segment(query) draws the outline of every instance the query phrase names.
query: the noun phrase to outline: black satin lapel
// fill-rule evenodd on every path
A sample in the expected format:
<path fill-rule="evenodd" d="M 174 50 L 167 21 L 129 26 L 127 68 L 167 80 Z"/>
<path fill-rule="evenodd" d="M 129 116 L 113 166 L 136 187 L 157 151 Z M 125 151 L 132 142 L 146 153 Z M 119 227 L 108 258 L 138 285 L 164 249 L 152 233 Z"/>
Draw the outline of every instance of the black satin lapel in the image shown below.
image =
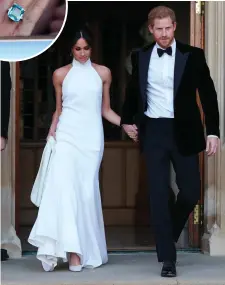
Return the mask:
<path fill-rule="evenodd" d="M 183 75 L 186 64 L 189 54 L 189 52 L 183 53 L 177 48 L 176 51 L 175 61 L 174 76 L 174 97 L 176 96 L 181 80 Z"/>
<path fill-rule="evenodd" d="M 148 74 L 149 64 L 151 55 L 153 48 L 153 46 L 152 46 L 146 51 L 144 51 L 140 52 L 139 61 L 139 76 L 140 88 L 143 100 L 145 103 L 146 95 L 147 80 Z"/>

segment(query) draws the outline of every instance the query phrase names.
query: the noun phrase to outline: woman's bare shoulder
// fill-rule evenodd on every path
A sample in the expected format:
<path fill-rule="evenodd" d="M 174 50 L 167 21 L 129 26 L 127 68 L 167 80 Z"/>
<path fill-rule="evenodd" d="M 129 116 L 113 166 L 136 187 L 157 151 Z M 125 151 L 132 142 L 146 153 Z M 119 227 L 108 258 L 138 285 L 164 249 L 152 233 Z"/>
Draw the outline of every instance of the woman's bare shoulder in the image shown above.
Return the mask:
<path fill-rule="evenodd" d="M 55 70 L 53 74 L 53 80 L 58 83 L 62 83 L 67 74 L 71 68 L 72 66 L 73 65 L 69 64 L 67 65 L 66 65 Z"/>
<path fill-rule="evenodd" d="M 100 75 L 102 78 L 106 80 L 106 79 L 111 78 L 111 71 L 108 67 L 94 63 L 92 63 L 93 66 Z"/>
<path fill-rule="evenodd" d="M 102 72 L 107 73 L 111 73 L 110 69 L 108 67 L 94 63 L 92 63 L 94 67 Z"/>

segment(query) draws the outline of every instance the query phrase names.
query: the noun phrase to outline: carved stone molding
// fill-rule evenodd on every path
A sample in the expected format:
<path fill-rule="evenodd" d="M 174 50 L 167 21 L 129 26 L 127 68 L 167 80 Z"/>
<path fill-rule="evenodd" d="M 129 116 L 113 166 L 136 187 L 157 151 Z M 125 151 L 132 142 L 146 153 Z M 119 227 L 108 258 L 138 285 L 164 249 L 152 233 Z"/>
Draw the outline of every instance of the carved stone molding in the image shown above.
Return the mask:
<path fill-rule="evenodd" d="M 225 37 L 224 33 L 225 19 L 225 3 L 222 1 L 210 1 L 206 3 L 205 25 L 206 29 L 205 41 L 206 51 L 206 56 L 212 77 L 214 81 L 218 96 L 220 117 L 221 143 L 215 157 L 205 158 L 205 209 L 204 213 L 205 233 L 203 237 L 202 246 L 204 252 L 207 252 L 211 255 L 225 255 L 225 175 L 222 173 L 225 173 L 225 93 Z"/>
<path fill-rule="evenodd" d="M 21 243 L 15 232 L 15 120 L 16 122 L 15 113 L 15 98 L 16 94 L 15 89 L 15 64 L 11 62 L 11 75 L 12 83 L 11 100 L 10 121 L 9 119 L 8 141 L 6 149 L 1 153 L 1 248 L 7 249 L 10 258 L 16 258 L 21 257 Z"/>

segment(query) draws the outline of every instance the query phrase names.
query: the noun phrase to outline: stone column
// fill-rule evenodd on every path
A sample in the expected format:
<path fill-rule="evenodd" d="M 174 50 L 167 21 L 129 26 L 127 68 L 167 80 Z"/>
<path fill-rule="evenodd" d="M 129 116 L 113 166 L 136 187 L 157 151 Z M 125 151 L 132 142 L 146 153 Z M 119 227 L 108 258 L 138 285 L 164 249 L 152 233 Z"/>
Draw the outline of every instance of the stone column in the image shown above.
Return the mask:
<path fill-rule="evenodd" d="M 202 242 L 203 251 L 212 255 L 225 255 L 225 28 L 225 2 L 221 1 L 210 1 L 206 3 L 206 13 L 205 17 L 206 23 L 206 55 L 211 74 L 214 81 L 218 96 L 220 117 L 221 140 L 219 149 L 215 157 L 205 158 L 205 206 L 204 217 L 205 231 Z"/>
<path fill-rule="evenodd" d="M 1 248 L 6 249 L 8 253 L 10 258 L 16 258 L 21 257 L 21 244 L 19 239 L 16 234 L 15 229 L 15 124 L 16 118 L 15 114 L 16 92 L 15 88 L 16 84 L 16 64 L 11 62 L 11 74 L 12 84 L 11 99 L 10 122 L 9 120 L 8 142 L 5 150 L 1 154 Z"/>

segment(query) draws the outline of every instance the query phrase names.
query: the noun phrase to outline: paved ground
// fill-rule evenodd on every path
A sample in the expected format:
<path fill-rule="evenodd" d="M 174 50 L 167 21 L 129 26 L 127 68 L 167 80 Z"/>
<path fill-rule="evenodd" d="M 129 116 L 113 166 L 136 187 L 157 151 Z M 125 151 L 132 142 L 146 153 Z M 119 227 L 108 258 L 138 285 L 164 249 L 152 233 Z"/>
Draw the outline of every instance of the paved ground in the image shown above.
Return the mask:
<path fill-rule="evenodd" d="M 178 263 L 177 268 L 178 274 L 177 278 L 168 279 L 159 277 L 161 265 L 156 262 L 156 255 L 153 253 L 137 253 L 135 254 L 110 254 L 108 264 L 96 269 L 84 269 L 81 273 L 76 273 L 68 271 L 68 264 L 62 264 L 53 272 L 43 272 L 40 262 L 33 256 L 26 256 L 21 259 L 15 260 L 10 260 L 1 263 L 2 267 L 2 285 L 38 285 L 42 284 L 51 285 L 148 285 L 172 285 L 176 284 L 183 285 L 225 285 L 225 257 L 211 257 L 197 253 L 178 253 Z"/>

